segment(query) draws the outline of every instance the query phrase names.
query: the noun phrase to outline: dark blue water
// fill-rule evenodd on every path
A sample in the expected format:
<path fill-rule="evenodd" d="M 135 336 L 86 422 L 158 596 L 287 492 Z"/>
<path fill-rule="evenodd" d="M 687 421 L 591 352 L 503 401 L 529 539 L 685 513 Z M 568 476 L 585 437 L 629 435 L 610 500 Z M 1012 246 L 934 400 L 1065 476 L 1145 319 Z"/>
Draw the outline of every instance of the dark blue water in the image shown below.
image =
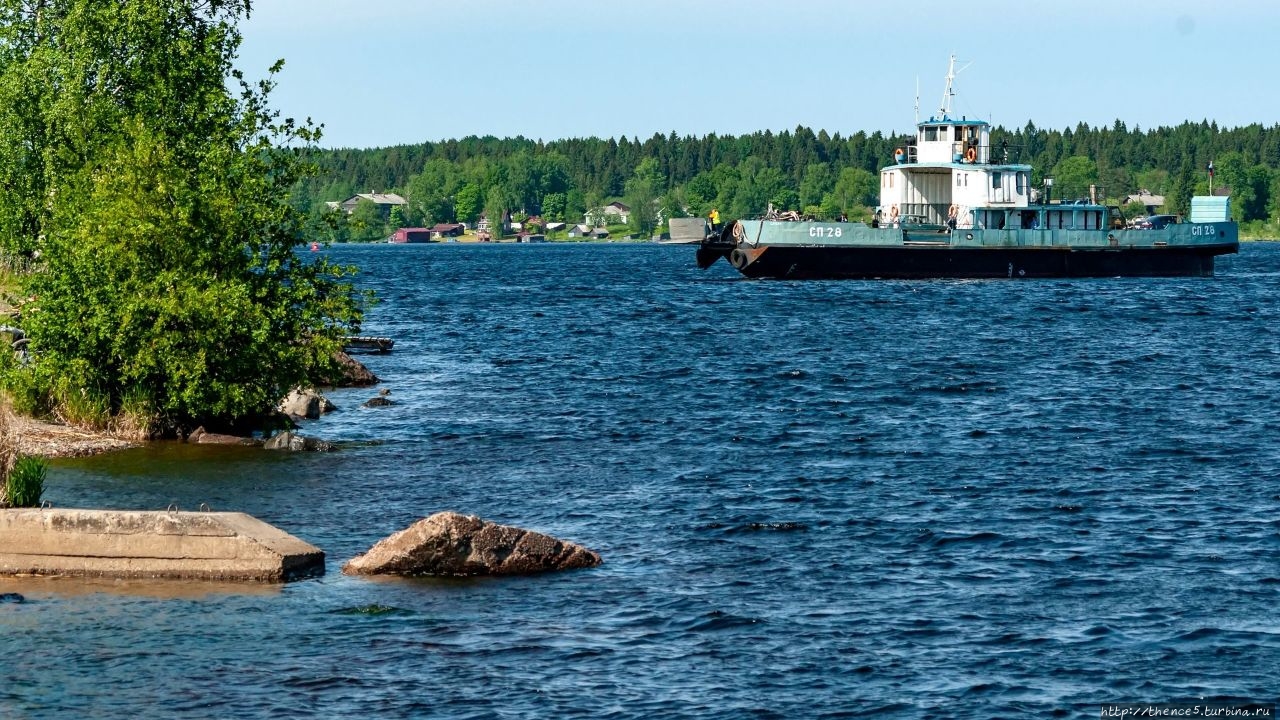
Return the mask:
<path fill-rule="evenodd" d="M 333 392 L 341 411 L 306 428 L 346 446 L 337 454 L 289 456 L 244 450 L 166 445 L 56 465 L 46 497 L 59 506 L 245 510 L 326 549 L 329 574 L 272 590 L 212 586 L 10 581 L 29 601 L 0 607 L 0 716 L 175 718 L 932 717 L 1095 716 L 1102 701 L 1275 700 L 1280 683 L 1280 327 L 1280 243 L 1254 243 L 1219 263 L 1217 278 L 961 282 L 758 282 L 739 280 L 727 265 L 696 271 L 691 248 L 647 246 L 390 246 L 333 248 L 329 253 L 365 267 L 361 282 L 382 296 L 364 331 L 396 338 L 393 354 L 363 356 L 400 404 L 388 409 L 359 409 L 374 389 Z M 540 577 L 477 581 L 375 580 L 342 577 L 339 564 L 419 517 L 448 508 L 546 532 L 596 548 L 606 559 L 601 568 Z"/>

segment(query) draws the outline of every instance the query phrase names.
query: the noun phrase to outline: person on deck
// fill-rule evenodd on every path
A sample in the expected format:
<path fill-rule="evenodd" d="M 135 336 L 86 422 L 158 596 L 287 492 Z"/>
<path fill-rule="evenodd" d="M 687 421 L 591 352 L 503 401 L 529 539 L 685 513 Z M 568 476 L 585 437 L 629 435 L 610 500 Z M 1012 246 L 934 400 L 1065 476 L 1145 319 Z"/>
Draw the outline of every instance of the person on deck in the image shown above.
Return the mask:
<path fill-rule="evenodd" d="M 720 216 L 717 209 L 713 208 L 709 214 L 709 220 L 711 225 L 711 229 L 715 231 L 719 229 L 720 221 Z"/>

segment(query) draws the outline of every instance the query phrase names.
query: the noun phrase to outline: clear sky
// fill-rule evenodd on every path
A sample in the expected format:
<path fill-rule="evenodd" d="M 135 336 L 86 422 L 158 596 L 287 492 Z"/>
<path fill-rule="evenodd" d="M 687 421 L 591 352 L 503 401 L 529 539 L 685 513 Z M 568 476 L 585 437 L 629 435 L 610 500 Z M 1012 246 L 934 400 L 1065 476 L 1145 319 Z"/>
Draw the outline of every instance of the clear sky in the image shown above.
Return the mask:
<path fill-rule="evenodd" d="M 287 61 L 272 103 L 286 115 L 322 122 L 325 147 L 377 147 L 479 135 L 516 136 L 547 140 L 574 137 L 735 134 L 809 126 L 816 132 L 907 131 L 913 127 L 917 78 L 922 118 L 938 110 L 949 54 L 960 67 L 952 113 L 1019 128 L 1030 121 L 1043 128 L 1110 125 L 1116 120 L 1144 129 L 1207 119 L 1226 127 L 1280 122 L 1280 96 L 1272 81 L 1280 35 L 1280 4 L 1271 0 L 878 0 L 271 0 L 257 0 L 244 32 L 239 65 L 251 77 L 261 77 L 277 58 Z"/>

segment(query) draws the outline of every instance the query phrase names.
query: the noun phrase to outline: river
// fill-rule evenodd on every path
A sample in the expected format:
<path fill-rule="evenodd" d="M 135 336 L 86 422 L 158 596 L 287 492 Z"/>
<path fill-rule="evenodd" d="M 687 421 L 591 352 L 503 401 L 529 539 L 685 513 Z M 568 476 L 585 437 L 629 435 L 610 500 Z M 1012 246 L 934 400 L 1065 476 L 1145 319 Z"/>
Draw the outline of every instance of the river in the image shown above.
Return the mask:
<path fill-rule="evenodd" d="M 1027 281 L 777 282 L 742 280 L 725 264 L 697 271 L 692 248 L 648 245 L 474 245 L 336 246 L 324 252 L 363 267 L 358 281 L 381 296 L 363 331 L 396 339 L 394 352 L 362 355 L 397 405 L 361 409 L 378 388 L 333 391 L 339 410 L 303 430 L 342 445 L 338 453 L 296 455 L 171 443 L 53 464 L 45 497 L 59 507 L 229 509 L 251 513 L 327 551 L 326 576 L 272 588 L 191 584 L 6 580 L 0 590 L 23 592 L 27 602 L 0 605 L 0 716 L 7 718 L 700 718 L 1092 716 L 1108 701 L 1275 700 L 1280 681 L 1280 489 L 1272 485 L 1280 471 L 1280 243 L 1262 242 L 1219 260 L 1216 278 Z M 538 577 L 472 580 L 374 580 L 342 576 L 340 563 L 421 517 L 446 508 L 548 533 L 600 551 L 601 567 Z"/>

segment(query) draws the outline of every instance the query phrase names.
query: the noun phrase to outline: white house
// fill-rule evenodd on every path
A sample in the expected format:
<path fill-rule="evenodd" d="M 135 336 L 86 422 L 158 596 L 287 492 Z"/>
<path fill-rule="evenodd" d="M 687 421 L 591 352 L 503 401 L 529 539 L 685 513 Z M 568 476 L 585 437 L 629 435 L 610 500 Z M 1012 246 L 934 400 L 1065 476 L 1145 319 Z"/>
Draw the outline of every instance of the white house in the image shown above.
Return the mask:
<path fill-rule="evenodd" d="M 625 224 L 629 221 L 630 207 L 623 203 L 614 201 L 599 209 L 600 217 L 596 217 L 595 211 L 588 211 L 584 217 L 586 224 L 594 226 L 608 224 Z"/>
<path fill-rule="evenodd" d="M 396 193 L 383 193 L 369 192 L 371 193 L 358 194 L 338 203 L 338 207 L 349 214 L 353 213 L 361 200 L 369 200 L 379 207 L 384 213 L 388 213 L 392 207 L 406 205 L 407 201 Z"/>

